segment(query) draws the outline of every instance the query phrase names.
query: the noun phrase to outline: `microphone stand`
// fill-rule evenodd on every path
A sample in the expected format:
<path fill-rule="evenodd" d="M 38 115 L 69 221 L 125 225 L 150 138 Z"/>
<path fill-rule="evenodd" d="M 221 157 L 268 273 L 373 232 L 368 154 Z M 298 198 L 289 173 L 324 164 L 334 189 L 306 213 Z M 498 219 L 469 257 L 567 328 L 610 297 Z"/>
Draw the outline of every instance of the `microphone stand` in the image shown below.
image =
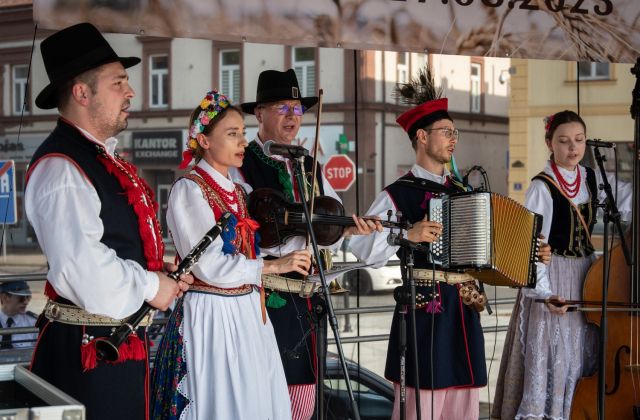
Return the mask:
<path fill-rule="evenodd" d="M 415 280 L 413 275 L 414 259 L 414 250 L 425 247 L 402 238 L 402 234 L 396 236 L 392 231 L 389 238 L 389 242 L 401 246 L 403 256 L 402 260 L 405 264 L 406 269 L 402 272 L 403 285 L 394 289 L 394 298 L 398 305 L 399 321 L 399 341 L 398 345 L 400 358 L 400 399 L 399 404 L 400 420 L 406 420 L 406 363 L 407 341 L 407 330 L 406 317 L 408 309 L 410 309 L 410 317 L 412 324 L 411 332 L 412 336 L 412 345 L 414 369 L 413 371 L 415 390 L 415 401 L 417 420 L 421 420 L 419 375 L 417 345 L 416 318 L 416 289 Z"/>
<path fill-rule="evenodd" d="M 627 264 L 631 265 L 631 258 L 628 247 L 625 240 L 620 220 L 620 214 L 617 208 L 612 192 L 611 186 L 608 181 L 604 167 L 605 158 L 600 152 L 598 147 L 592 147 L 602 179 L 602 183 L 599 187 L 606 192 L 606 197 L 602 203 L 597 205 L 603 209 L 604 236 L 602 290 L 602 305 L 600 331 L 599 339 L 598 382 L 598 411 L 600 420 L 604 420 L 605 405 L 606 348 L 608 329 L 608 311 L 607 309 L 609 278 L 610 254 L 608 245 L 609 239 L 609 222 L 613 223 L 619 235 L 624 256 Z"/>
<path fill-rule="evenodd" d="M 298 192 L 301 199 L 301 206 L 304 212 L 308 231 L 316 260 L 318 263 L 318 272 L 321 282 L 322 290 L 325 300 L 329 323 L 333 331 L 339 358 L 345 381 L 352 410 L 354 420 L 360 420 L 359 410 L 353 392 L 339 333 L 337 320 L 330 296 L 329 291 L 315 234 L 312 224 L 312 219 L 305 198 L 304 187 L 305 183 L 304 176 L 304 156 L 296 159 L 291 159 L 294 163 L 294 172 L 297 183 Z M 318 382 L 322 387 L 325 379 L 318 377 Z M 318 364 L 325 364 L 326 360 L 318 360 Z"/>

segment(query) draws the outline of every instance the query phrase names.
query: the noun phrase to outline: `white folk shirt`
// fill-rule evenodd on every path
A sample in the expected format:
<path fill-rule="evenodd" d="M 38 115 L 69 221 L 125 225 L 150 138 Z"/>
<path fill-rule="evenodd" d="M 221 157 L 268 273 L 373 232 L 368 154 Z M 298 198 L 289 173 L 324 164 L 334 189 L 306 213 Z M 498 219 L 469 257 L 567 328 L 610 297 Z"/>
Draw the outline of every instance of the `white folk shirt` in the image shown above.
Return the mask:
<path fill-rule="evenodd" d="M 384 228 L 383 232 L 375 232 L 371 235 L 365 236 L 355 236 L 351 239 L 349 244 L 352 252 L 358 259 L 368 264 L 372 264 L 376 268 L 383 266 L 398 250 L 399 246 L 392 246 L 387 243 L 387 238 L 389 234 L 389 228 Z M 387 214 L 388 210 L 392 210 L 393 214 L 390 221 L 397 221 L 396 213 L 398 210 L 386 189 L 378 195 L 366 214 L 371 216 L 375 215 L 379 216 L 382 220 L 387 220 Z M 445 169 L 443 174 L 439 175 L 429 172 L 418 164 L 414 164 L 410 171 L 414 176 L 438 183 L 443 185 L 450 173 Z"/>
<path fill-rule="evenodd" d="M 205 198 L 199 185 L 194 181 L 187 179 L 181 179 L 175 183 L 170 193 L 167 214 L 167 223 L 177 250 L 180 256 L 185 256 L 204 236 L 216 223 L 213 211 Z M 222 253 L 223 241 L 219 235 L 207 249 L 193 269 L 193 274 L 200 280 L 220 288 L 233 288 L 248 284 L 261 285 L 262 259 L 247 259 L 243 254 L 233 255 L 226 255 Z M 197 166 L 204 170 L 226 191 L 230 192 L 234 191 L 235 185 L 232 181 L 221 174 L 202 159 Z M 232 206 L 233 211 L 237 211 L 237 204 Z"/>
<path fill-rule="evenodd" d="M 545 183 L 539 180 L 533 180 L 526 193 L 525 200 L 525 206 L 530 210 L 543 216 L 543 221 L 541 233 L 548 241 L 553 215 L 553 202 L 550 191 Z M 623 221 L 630 221 L 632 212 L 632 184 L 618 180 L 616 185 L 615 175 L 607 174 L 607 178 L 612 187 L 614 199 L 617 195 L 617 205 Z M 522 292 L 525 296 L 533 298 L 548 298 L 553 294 L 550 289 L 548 274 L 545 265 L 537 262 L 537 283 L 535 289 L 522 288 Z M 586 180 L 586 169 L 579 165 L 581 180 L 580 190 L 575 197 L 571 199 L 576 206 L 590 201 L 590 195 Z M 570 183 L 574 182 L 577 176 L 577 172 L 558 167 L 559 172 L 566 181 Z M 545 165 L 544 172 L 558 182 L 549 162 Z M 602 183 L 602 179 L 599 169 L 595 167 L 596 187 Z M 605 199 L 606 193 L 598 188 L 598 201 L 601 202 Z M 617 191 L 615 190 L 617 184 Z"/>
<path fill-rule="evenodd" d="M 100 242 L 104 232 L 104 226 L 99 216 L 102 204 L 93 185 L 69 159 L 58 157 L 46 157 L 33 169 L 25 193 L 25 208 L 28 219 L 33 226 L 40 246 L 49 264 L 47 278 L 57 294 L 91 313 L 119 319 L 127 317 L 139 309 L 143 302 L 154 299 L 159 287 L 159 279 L 155 273 L 147 271 L 136 261 L 119 258 L 113 249 Z M 112 137 L 101 142 L 82 129 L 84 135 L 92 141 L 104 147 L 109 155 L 113 156 L 118 140 Z"/>
<path fill-rule="evenodd" d="M 261 255 L 265 256 L 267 255 L 279 257 L 283 256 L 294 251 L 301 250 L 306 248 L 306 237 L 296 236 L 288 239 L 284 244 L 275 246 L 270 248 L 260 248 Z M 243 187 L 248 195 L 253 191 L 253 187 L 246 182 L 240 171 L 236 168 L 230 168 L 230 174 L 232 179 Z M 325 196 L 331 197 L 342 203 L 342 201 L 326 179 L 322 173 L 321 175 L 322 183 Z M 275 155 L 270 157 L 275 160 L 285 162 L 286 167 L 293 185 L 294 174 L 292 165 L 290 160 L 280 156 Z M 339 250 L 344 238 L 340 238 L 338 241 L 330 246 L 319 246 L 319 248 L 327 248 L 333 251 Z M 264 145 L 257 136 L 255 140 L 261 149 Z M 294 193 L 297 195 L 297 191 Z"/>

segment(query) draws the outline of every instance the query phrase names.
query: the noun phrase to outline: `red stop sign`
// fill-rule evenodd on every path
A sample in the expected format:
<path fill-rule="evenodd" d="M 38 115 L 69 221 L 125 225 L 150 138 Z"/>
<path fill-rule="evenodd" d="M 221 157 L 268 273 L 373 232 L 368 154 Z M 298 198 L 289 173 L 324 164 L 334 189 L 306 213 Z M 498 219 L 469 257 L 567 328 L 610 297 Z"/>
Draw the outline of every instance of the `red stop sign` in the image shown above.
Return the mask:
<path fill-rule="evenodd" d="M 335 191 L 347 191 L 355 181 L 355 163 L 346 155 L 332 155 L 327 161 L 323 169 L 325 177 Z"/>

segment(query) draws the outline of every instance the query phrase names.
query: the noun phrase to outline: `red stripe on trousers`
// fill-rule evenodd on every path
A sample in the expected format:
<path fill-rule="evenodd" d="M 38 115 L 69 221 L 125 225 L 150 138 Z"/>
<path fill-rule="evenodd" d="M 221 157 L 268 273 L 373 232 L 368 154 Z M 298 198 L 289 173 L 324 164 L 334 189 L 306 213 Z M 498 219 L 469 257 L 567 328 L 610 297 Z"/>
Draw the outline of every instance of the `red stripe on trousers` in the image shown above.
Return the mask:
<path fill-rule="evenodd" d="M 304 385 L 289 385 L 288 388 L 291 402 L 292 420 L 310 420 L 313 415 L 315 403 L 315 395 L 316 393 L 315 384 L 306 384 Z"/>

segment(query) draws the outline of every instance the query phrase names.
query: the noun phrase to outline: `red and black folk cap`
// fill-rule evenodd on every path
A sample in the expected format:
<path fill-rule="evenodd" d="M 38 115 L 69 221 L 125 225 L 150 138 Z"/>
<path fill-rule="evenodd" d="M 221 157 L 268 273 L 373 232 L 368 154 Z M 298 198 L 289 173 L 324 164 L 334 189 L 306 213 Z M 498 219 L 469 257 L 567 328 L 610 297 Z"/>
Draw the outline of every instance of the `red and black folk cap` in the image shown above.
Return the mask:
<path fill-rule="evenodd" d="M 440 98 L 423 103 L 405 112 L 398 117 L 396 121 L 409 135 L 410 138 L 414 138 L 418 129 L 426 127 L 439 120 L 446 119 L 453 120 L 448 113 L 448 98 Z"/>
<path fill-rule="evenodd" d="M 416 78 L 412 78 L 409 82 L 397 85 L 394 94 L 406 104 L 414 106 L 399 116 L 395 121 L 408 133 L 409 139 L 414 139 L 418 130 L 426 127 L 439 120 L 446 119 L 453 121 L 448 112 L 448 99 L 441 97 L 443 92 L 442 89 L 435 86 L 432 69 L 428 66 L 420 70 Z"/>

